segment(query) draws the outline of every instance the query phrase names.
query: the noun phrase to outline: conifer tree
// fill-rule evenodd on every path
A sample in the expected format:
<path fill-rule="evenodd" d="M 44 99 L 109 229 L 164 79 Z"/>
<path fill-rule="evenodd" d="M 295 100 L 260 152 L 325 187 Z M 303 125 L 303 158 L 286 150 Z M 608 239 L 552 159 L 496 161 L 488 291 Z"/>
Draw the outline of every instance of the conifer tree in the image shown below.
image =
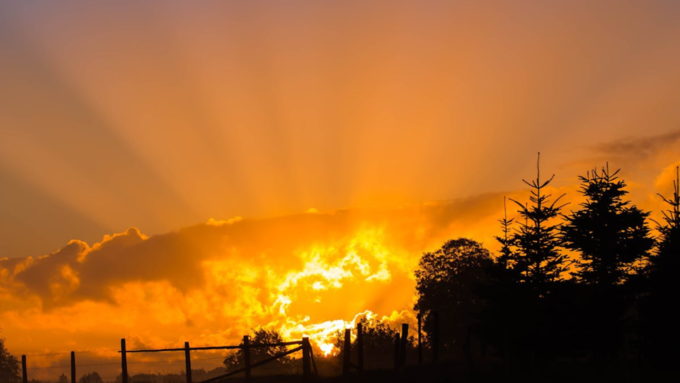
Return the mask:
<path fill-rule="evenodd" d="M 676 315 L 671 314 L 671 309 L 677 300 L 680 293 L 680 286 L 677 280 L 677 276 L 680 269 L 680 170 L 676 167 L 676 178 L 673 184 L 673 196 L 668 198 L 658 194 L 670 208 L 663 212 L 663 223 L 657 223 L 657 228 L 659 235 L 656 251 L 650 259 L 648 267 L 649 294 L 645 296 L 641 303 L 644 332 L 646 343 L 646 353 L 649 359 L 659 367 L 666 367 L 673 368 L 675 362 L 680 355 L 678 345 L 680 341 L 680 329 Z"/>
<path fill-rule="evenodd" d="M 503 236 L 496 236 L 495 238 L 501 245 L 500 255 L 497 260 L 499 264 L 503 269 L 507 269 L 510 265 L 509 263 L 512 258 L 513 254 L 511 247 L 513 242 L 512 241 L 510 230 L 513 223 L 514 223 L 514 219 L 509 219 L 508 221 L 507 214 L 506 197 L 504 197 L 504 218 L 500 219 L 499 222 L 501 225 Z"/>
<path fill-rule="evenodd" d="M 561 227 L 563 246 L 579 253 L 580 259 L 576 261 L 577 270 L 574 274 L 579 281 L 586 284 L 603 287 L 621 284 L 633 273 L 635 267 L 647 254 L 654 244 L 645 221 L 649 214 L 641 210 L 624 198 L 629 191 L 625 191 L 626 183 L 618 177 L 620 169 L 610 173 L 608 165 L 599 172 L 595 169 L 580 177 L 581 183 L 581 192 L 586 198 L 585 202 L 581 203 L 582 209 L 565 216 L 566 223 Z"/>
<path fill-rule="evenodd" d="M 582 287 L 583 295 L 581 299 L 582 314 L 580 322 L 582 339 L 595 353 L 596 358 L 603 360 L 611 357 L 622 343 L 626 311 L 631 308 L 631 298 L 623 284 L 635 274 L 635 268 L 645 257 L 654 244 L 645 221 L 649 214 L 641 210 L 624 198 L 627 194 L 625 182 L 618 177 L 619 169 L 612 173 L 606 165 L 599 171 L 595 169 L 579 177 L 582 183 L 580 192 L 586 197 L 579 210 L 564 216 L 566 222 L 561 229 L 563 246 L 576 252 L 580 258 L 576 262 L 576 271 L 572 274 Z"/>
<path fill-rule="evenodd" d="M 680 168 L 676 167 L 676 180 L 673 181 L 674 191 L 672 199 L 665 198 L 662 194 L 657 194 L 662 198 L 664 202 L 670 205 L 670 209 L 662 212 L 664 224 L 657 224 L 657 229 L 660 234 L 656 255 L 651 258 L 651 263 L 652 272 L 659 274 L 665 272 L 675 275 L 680 265 Z"/>
<path fill-rule="evenodd" d="M 511 199 L 519 208 L 520 219 L 517 223 L 518 227 L 510 237 L 509 267 L 504 277 L 505 300 L 509 304 L 501 305 L 500 310 L 511 327 L 503 329 L 503 349 L 511 355 L 534 355 L 539 358 L 548 358 L 559 353 L 558 341 L 563 335 L 565 327 L 560 318 L 562 312 L 558 309 L 562 305 L 554 299 L 562 284 L 562 276 L 568 268 L 568 258 L 559 250 L 559 223 L 555 222 L 564 204 L 559 203 L 564 194 L 554 199 L 545 191 L 554 178 L 554 174 L 546 180 L 541 178 L 539 152 L 537 162 L 537 174 L 535 180 L 521 180 L 530 187 L 530 197 L 528 202 L 523 204 L 516 200 Z"/>
<path fill-rule="evenodd" d="M 550 202 L 551 195 L 545 193 L 545 189 L 554 178 L 554 174 L 546 181 L 541 181 L 540 168 L 540 152 L 537 163 L 537 178 L 531 181 L 521 180 L 531 188 L 530 204 L 523 204 L 511 198 L 520 208 L 519 213 L 525 220 L 512 237 L 512 242 L 516 246 L 515 251 L 511 256 L 513 267 L 522 282 L 534 289 L 540 297 L 545 296 L 549 292 L 551 287 L 568 268 L 568 258 L 557 249 L 560 245 L 559 235 L 559 224 L 552 223 L 558 216 L 562 207 L 567 204 L 557 205 L 564 194 Z"/>
<path fill-rule="evenodd" d="M 480 286 L 479 292 L 486 303 L 480 315 L 480 321 L 481 333 L 487 343 L 493 344 L 504 358 L 506 370 L 507 371 L 511 350 L 516 342 L 513 335 L 519 332 L 521 325 L 517 322 L 520 317 L 517 302 L 517 287 L 518 279 L 512 264 L 513 254 L 513 237 L 511 232 L 514 219 L 508 219 L 506 199 L 504 196 L 504 217 L 498 220 L 501 226 L 502 235 L 494 237 L 501 245 L 500 253 L 490 268 L 488 273 L 490 277 L 487 284 Z"/>

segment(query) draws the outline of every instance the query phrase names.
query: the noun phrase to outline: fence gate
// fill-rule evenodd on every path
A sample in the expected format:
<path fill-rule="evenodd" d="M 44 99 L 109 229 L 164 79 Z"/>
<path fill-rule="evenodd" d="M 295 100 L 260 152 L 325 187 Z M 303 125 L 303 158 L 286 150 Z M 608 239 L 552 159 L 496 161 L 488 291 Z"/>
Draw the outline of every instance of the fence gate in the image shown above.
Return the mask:
<path fill-rule="evenodd" d="M 216 382 L 233 375 L 244 373 L 247 380 L 250 379 L 252 369 L 263 365 L 298 351 L 302 351 L 303 377 L 306 381 L 311 375 L 311 367 L 314 366 L 315 373 L 317 373 L 310 342 L 308 337 L 304 337 L 299 341 L 284 342 L 280 343 L 251 345 L 248 336 L 244 336 L 242 344 L 235 346 L 219 346 L 197 347 L 190 347 L 189 342 L 185 342 L 185 346 L 181 348 L 153 349 L 141 350 L 126 350 L 126 340 L 121 338 L 121 348 L 119 352 L 121 355 L 122 379 L 122 383 L 129 383 L 129 376 L 127 368 L 127 354 L 134 353 L 180 352 L 184 352 L 186 371 L 186 379 L 187 383 L 193 383 L 191 368 L 191 351 L 222 350 L 242 350 L 244 355 L 245 367 L 229 372 L 226 374 L 206 380 L 199 383 L 207 383 Z M 286 346 L 291 346 L 296 344 L 298 347 L 277 354 L 269 358 L 255 363 L 251 363 L 250 356 L 250 349 L 255 348 L 262 348 Z"/>

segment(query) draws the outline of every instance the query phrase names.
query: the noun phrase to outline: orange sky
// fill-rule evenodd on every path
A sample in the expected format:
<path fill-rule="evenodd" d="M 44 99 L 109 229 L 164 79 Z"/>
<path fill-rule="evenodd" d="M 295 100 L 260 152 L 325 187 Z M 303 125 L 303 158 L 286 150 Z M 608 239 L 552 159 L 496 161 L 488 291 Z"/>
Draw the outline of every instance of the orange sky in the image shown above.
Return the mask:
<path fill-rule="evenodd" d="M 522 1 L 488 3 L 463 1 L 365 2 L 272 1 L 191 3 L 169 1 L 138 4 L 0 2 L 0 260 L 0 310 L 0 336 L 7 338 L 10 350 L 112 349 L 123 335 L 143 344 L 167 345 L 190 340 L 205 344 L 239 338 L 248 327 L 266 323 L 293 331 L 288 319 L 308 325 L 351 318 L 366 310 L 407 321 L 413 297 L 413 270 L 421 253 L 455 236 L 469 235 L 492 248 L 504 195 L 522 196 L 522 179 L 534 175 L 536 152 L 541 151 L 545 173 L 558 173 L 554 185 L 576 203 L 577 176 L 607 161 L 622 169 L 636 204 L 659 213 L 655 192 L 667 192 L 674 164 L 680 162 L 680 43 L 680 8 L 676 1 L 579 1 L 564 2 Z M 361 296 L 341 306 L 330 304 L 347 295 Z"/>

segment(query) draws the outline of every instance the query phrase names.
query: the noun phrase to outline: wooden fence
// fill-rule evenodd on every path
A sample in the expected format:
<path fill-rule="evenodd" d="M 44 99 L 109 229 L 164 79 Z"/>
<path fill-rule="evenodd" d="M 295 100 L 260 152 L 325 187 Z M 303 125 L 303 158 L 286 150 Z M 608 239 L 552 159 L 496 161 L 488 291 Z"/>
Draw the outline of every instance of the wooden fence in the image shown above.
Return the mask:
<path fill-rule="evenodd" d="M 342 352 L 343 356 L 342 372 L 343 376 L 349 376 L 352 370 L 364 371 L 364 332 L 361 322 L 356 327 L 356 339 L 357 365 L 351 362 L 352 357 L 351 354 L 351 329 L 346 329 L 345 332 Z M 409 324 L 402 324 L 401 333 L 397 332 L 394 339 L 393 367 L 395 371 L 403 368 L 406 364 L 406 353 L 408 342 Z M 432 352 L 432 362 L 436 363 L 438 359 L 439 338 L 438 333 L 438 312 L 433 312 L 433 328 L 432 341 L 430 345 Z M 417 347 L 419 364 L 423 364 L 423 353 L 422 320 L 422 316 L 418 315 Z"/>
<path fill-rule="evenodd" d="M 244 336 L 242 344 L 235 346 L 224 346 L 190 347 L 189 342 L 185 342 L 184 348 L 151 349 L 143 350 L 126 350 L 126 340 L 121 338 L 120 355 L 121 353 L 122 383 L 129 383 L 127 355 L 133 353 L 184 352 L 186 375 L 186 383 L 193 383 L 191 365 L 191 351 L 222 350 L 243 350 L 245 367 L 227 373 L 204 381 L 199 383 L 213 383 L 236 374 L 244 373 L 247 380 L 251 377 L 252 369 L 271 362 L 293 353 L 302 351 L 303 380 L 308 380 L 314 367 L 314 373 L 318 374 L 310 342 L 308 337 L 304 337 L 299 341 L 294 341 L 271 344 L 250 344 L 249 336 Z M 360 322 L 356 329 L 356 336 L 357 364 L 351 362 L 351 329 L 345 329 L 343 348 L 342 374 L 348 377 L 352 370 L 364 371 L 364 330 Z M 406 365 L 406 354 L 409 328 L 408 324 L 402 324 L 401 333 L 396 333 L 394 341 L 394 369 L 398 370 Z M 299 346 L 277 354 L 271 357 L 255 363 L 251 363 L 250 349 L 255 348 L 290 346 Z M 432 312 L 431 318 L 433 326 L 430 346 L 432 354 L 432 362 L 438 362 L 439 336 L 438 312 Z M 419 314 L 418 321 L 417 347 L 418 353 L 418 364 L 423 363 L 421 316 Z M 76 383 L 76 359 L 75 352 L 71 350 L 71 383 Z M 28 383 L 26 354 L 21 356 L 23 383 Z"/>
<path fill-rule="evenodd" d="M 71 350 L 70 355 L 70 367 L 71 383 L 76 383 L 76 365 L 75 352 Z M 22 375 L 22 383 L 28 383 L 27 355 L 21 355 Z"/>
<path fill-rule="evenodd" d="M 121 339 L 121 349 L 119 352 L 121 355 L 122 379 L 122 383 L 129 383 L 129 377 L 127 367 L 127 354 L 134 353 L 180 352 L 184 352 L 186 369 L 186 383 L 193 383 L 191 368 L 191 351 L 222 350 L 242 350 L 244 357 L 245 367 L 241 368 L 213 378 L 206 380 L 200 383 L 209 383 L 216 382 L 236 374 L 245 373 L 246 380 L 250 380 L 252 369 L 263 365 L 284 357 L 295 352 L 302 351 L 303 379 L 308 380 L 311 375 L 311 368 L 314 367 L 315 373 L 317 373 L 310 342 L 308 337 L 304 337 L 299 341 L 294 341 L 271 344 L 256 344 L 251 345 L 248 336 L 244 336 L 242 344 L 237 346 L 220 346 L 198 347 L 190 347 L 189 342 L 185 342 L 185 348 L 152 349 L 142 350 L 127 350 L 125 339 Z M 250 352 L 251 348 L 265 348 L 274 347 L 291 346 L 295 345 L 299 346 L 277 354 L 271 357 L 255 363 L 251 363 Z"/>

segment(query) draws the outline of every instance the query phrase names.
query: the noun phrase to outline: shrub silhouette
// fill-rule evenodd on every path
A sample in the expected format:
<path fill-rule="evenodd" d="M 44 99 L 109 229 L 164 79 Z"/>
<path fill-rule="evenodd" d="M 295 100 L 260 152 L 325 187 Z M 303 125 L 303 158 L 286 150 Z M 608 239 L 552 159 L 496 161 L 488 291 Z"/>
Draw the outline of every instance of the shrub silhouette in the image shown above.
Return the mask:
<path fill-rule="evenodd" d="M 0 382 L 17 383 L 21 381 L 20 374 L 20 367 L 18 359 L 9 353 L 5 346 L 5 340 L 2 338 L 0 338 Z"/>
<path fill-rule="evenodd" d="M 250 337 L 250 345 L 254 345 L 275 344 L 285 342 L 278 331 L 274 330 L 270 330 L 263 328 L 254 331 L 253 336 Z M 250 348 L 250 357 L 251 363 L 255 363 L 287 351 L 289 349 L 285 346 L 275 346 L 273 347 L 264 347 Z M 245 367 L 244 351 L 240 349 L 227 356 L 223 362 L 228 371 L 232 371 Z M 283 372 L 293 368 L 291 356 L 285 356 L 269 363 L 269 367 L 273 366 Z"/>

